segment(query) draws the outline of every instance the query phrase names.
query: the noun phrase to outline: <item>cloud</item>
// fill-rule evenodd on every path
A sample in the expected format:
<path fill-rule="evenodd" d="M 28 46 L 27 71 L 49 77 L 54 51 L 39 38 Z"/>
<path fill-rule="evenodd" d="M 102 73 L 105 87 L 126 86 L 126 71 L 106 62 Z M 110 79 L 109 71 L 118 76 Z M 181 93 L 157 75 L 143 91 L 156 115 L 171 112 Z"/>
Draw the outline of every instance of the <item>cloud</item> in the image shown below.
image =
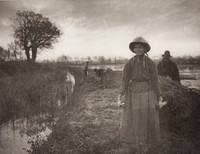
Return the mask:
<path fill-rule="evenodd" d="M 9 41 L 11 31 L 9 18 L 14 16 L 17 10 L 31 10 L 42 14 L 48 17 L 62 29 L 63 35 L 57 44 L 55 44 L 52 53 L 55 57 L 61 54 L 81 55 L 94 55 L 96 54 L 129 56 L 130 54 L 127 48 L 130 41 L 135 37 L 140 35 L 145 37 L 152 44 L 152 50 L 150 54 L 155 55 L 161 55 L 164 49 L 168 48 L 172 50 L 183 51 L 187 52 L 188 46 L 194 49 L 194 54 L 197 54 L 196 50 L 200 49 L 197 43 L 200 39 L 200 0 L 169 0 L 165 1 L 161 0 L 111 0 L 36 0 L 16 0 L 18 1 L 0 2 L 0 32 L 2 36 L 0 39 L 0 44 L 5 44 L 6 41 Z"/>

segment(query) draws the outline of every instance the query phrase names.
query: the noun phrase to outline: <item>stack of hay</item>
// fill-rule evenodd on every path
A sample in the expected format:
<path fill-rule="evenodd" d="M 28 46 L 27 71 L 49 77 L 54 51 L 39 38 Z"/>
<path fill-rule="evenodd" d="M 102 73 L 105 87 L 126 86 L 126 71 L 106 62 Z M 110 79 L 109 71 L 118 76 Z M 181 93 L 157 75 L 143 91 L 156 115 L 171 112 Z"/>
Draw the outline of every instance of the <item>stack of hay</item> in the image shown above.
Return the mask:
<path fill-rule="evenodd" d="M 196 111 L 200 104 L 200 91 L 196 89 L 191 89 L 181 85 L 178 83 L 169 79 L 170 78 L 159 77 L 159 81 L 163 97 L 164 100 L 168 100 L 169 102 L 168 104 L 161 109 L 160 110 L 160 116 L 161 128 L 162 128 L 169 131 L 184 131 L 187 129 L 192 129 L 188 127 L 192 126 L 191 125 L 191 121 L 193 121 L 194 115 L 193 113 L 198 114 Z"/>

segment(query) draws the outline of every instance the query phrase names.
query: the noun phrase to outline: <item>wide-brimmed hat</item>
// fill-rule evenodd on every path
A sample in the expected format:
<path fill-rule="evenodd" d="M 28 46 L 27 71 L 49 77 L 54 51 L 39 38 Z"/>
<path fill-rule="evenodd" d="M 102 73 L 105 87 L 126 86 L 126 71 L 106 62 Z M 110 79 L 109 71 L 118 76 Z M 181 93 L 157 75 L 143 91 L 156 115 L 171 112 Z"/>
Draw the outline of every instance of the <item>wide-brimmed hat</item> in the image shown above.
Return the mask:
<path fill-rule="evenodd" d="M 133 53 L 134 51 L 134 45 L 139 44 L 145 45 L 144 46 L 146 50 L 145 52 L 149 52 L 151 48 L 148 42 L 142 37 L 137 37 L 129 44 L 129 48 Z"/>
<path fill-rule="evenodd" d="M 173 56 L 170 55 L 170 51 L 166 50 L 164 54 L 163 53 L 162 57 L 171 58 Z"/>

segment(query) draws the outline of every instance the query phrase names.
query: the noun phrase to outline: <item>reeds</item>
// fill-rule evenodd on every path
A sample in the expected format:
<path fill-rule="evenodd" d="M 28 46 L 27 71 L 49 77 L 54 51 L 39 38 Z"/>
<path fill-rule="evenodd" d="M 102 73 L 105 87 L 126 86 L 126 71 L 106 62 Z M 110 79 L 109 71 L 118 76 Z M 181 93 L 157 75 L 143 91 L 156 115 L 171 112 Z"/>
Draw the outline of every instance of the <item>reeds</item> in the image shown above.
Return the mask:
<path fill-rule="evenodd" d="M 63 63 L 47 63 L 43 64 L 22 62 L 12 62 L 5 64 L 2 69 L 5 74 L 0 79 L 0 122 L 6 121 L 10 119 L 23 116 L 26 117 L 46 113 L 50 113 L 53 117 L 58 107 L 58 101 L 63 102 L 65 98 L 64 89 L 63 83 L 67 72 L 70 70 L 69 66 Z"/>

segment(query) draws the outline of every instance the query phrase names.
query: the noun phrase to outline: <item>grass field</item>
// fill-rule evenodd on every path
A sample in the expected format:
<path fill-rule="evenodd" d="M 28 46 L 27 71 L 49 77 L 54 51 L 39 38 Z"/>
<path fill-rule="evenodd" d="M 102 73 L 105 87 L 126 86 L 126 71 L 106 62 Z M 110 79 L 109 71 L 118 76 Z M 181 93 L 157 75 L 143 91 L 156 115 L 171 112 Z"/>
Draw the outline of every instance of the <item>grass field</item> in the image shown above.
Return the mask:
<path fill-rule="evenodd" d="M 111 154 L 121 154 L 136 153 L 136 150 L 129 145 L 119 143 L 118 136 L 119 127 L 123 109 L 118 107 L 116 101 L 121 81 L 122 72 L 115 72 L 109 80 L 105 79 L 103 83 L 96 77 L 93 71 L 90 71 L 90 75 L 83 82 L 83 73 L 81 68 L 68 66 L 64 63 L 50 63 L 27 65 L 23 63 L 12 69 L 11 66 L 16 64 L 9 64 L 11 68 L 0 77 L 0 84 L 3 88 L 0 93 L 1 102 L 0 105 L 1 109 L 0 116 L 2 120 L 7 120 L 4 118 L 13 118 L 17 116 L 25 115 L 29 116 L 46 112 L 56 114 L 59 119 L 53 127 L 52 132 L 46 141 L 40 138 L 31 142 L 31 149 L 28 153 L 37 154 Z M 149 154 L 199 154 L 200 120 L 199 111 L 200 95 L 199 91 L 187 88 L 165 79 L 160 78 L 160 83 L 163 94 L 170 90 L 174 93 L 174 97 L 169 105 L 160 110 L 160 117 L 162 132 L 162 144 L 150 148 Z M 76 82 L 75 90 L 68 105 L 58 110 L 56 108 L 57 101 L 63 99 L 63 83 L 67 71 L 69 71 L 75 76 Z"/>
<path fill-rule="evenodd" d="M 33 144 L 32 149 L 32 153 L 36 153 L 41 154 L 45 153 L 62 154 L 115 154 L 121 154 L 136 153 L 136 150 L 129 145 L 119 143 L 118 138 L 118 134 L 121 116 L 122 114 L 122 108 L 118 108 L 116 101 L 121 80 L 121 72 L 116 72 L 111 81 L 106 80 L 102 83 L 92 73 L 86 78 L 84 83 L 80 85 L 77 85 L 72 104 L 62 112 L 59 120 L 53 130 L 53 132 L 49 137 L 47 141 Z M 184 102 L 191 101 L 197 100 L 197 95 L 199 98 L 199 94 L 183 96 L 188 93 L 187 88 L 173 84 L 165 83 L 161 85 L 162 90 L 165 91 L 170 87 L 178 95 L 174 102 L 179 107 L 173 111 L 171 111 L 171 106 L 168 106 L 161 110 L 161 121 L 162 135 L 163 139 L 161 144 L 150 148 L 149 154 L 189 154 L 187 153 L 196 154 L 199 152 L 198 146 L 199 144 L 198 136 L 199 136 L 198 130 L 193 128 L 197 126 L 199 118 L 197 109 L 191 113 L 189 109 L 190 105 L 186 107 L 183 103 L 182 107 L 179 104 Z M 182 112 L 178 110 L 183 109 Z M 178 98 L 182 97 L 182 100 Z M 189 108 L 186 111 L 185 108 Z"/>

